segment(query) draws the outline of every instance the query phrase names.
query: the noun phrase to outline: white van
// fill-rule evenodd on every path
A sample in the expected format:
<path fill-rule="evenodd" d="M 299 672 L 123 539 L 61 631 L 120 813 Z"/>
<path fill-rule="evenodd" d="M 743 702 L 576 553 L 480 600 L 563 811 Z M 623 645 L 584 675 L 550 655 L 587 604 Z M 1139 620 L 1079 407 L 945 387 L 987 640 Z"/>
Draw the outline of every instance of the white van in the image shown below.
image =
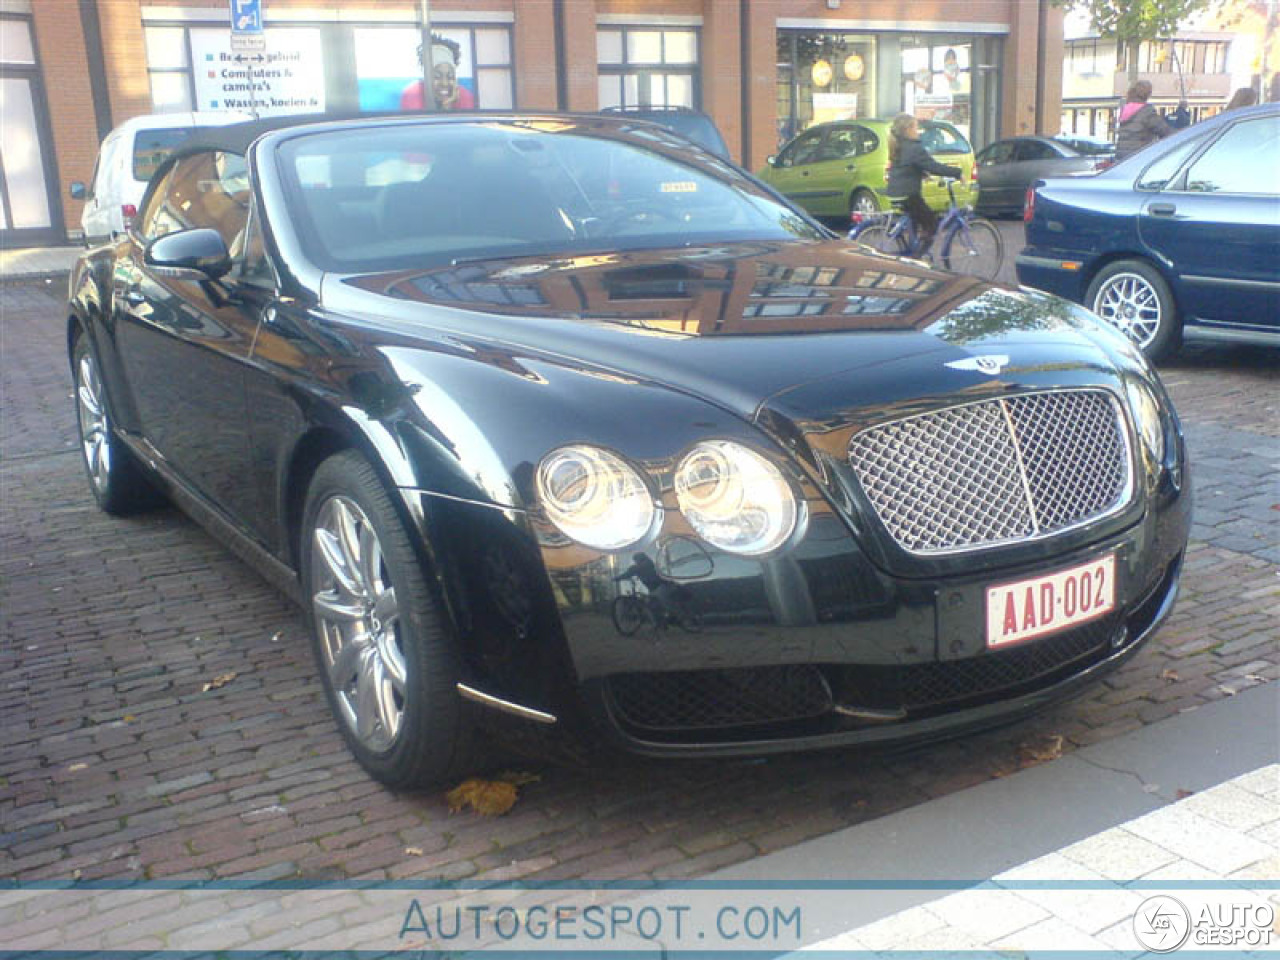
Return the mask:
<path fill-rule="evenodd" d="M 132 118 L 119 125 L 102 142 L 89 187 L 79 180 L 70 185 L 71 198 L 85 200 L 81 223 L 86 244 L 91 244 L 111 240 L 123 232 L 129 219 L 135 216 L 149 180 L 159 166 L 175 147 L 198 127 L 221 125 L 250 120 L 251 115 L 230 111 L 188 112 L 145 115 Z"/>

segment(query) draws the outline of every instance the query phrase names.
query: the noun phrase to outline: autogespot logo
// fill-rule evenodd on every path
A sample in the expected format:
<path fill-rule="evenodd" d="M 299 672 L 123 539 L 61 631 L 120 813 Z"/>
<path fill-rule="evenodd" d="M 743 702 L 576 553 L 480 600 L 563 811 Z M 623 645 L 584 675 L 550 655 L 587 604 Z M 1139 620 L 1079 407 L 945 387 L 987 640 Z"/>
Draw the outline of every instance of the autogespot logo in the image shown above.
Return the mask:
<path fill-rule="evenodd" d="M 1134 915 L 1133 928 L 1138 942 L 1146 949 L 1155 953 L 1168 953 L 1178 949 L 1187 941 L 1191 928 L 1191 916 L 1185 905 L 1175 898 L 1165 895 L 1158 895 L 1149 898 L 1140 905 Z"/>

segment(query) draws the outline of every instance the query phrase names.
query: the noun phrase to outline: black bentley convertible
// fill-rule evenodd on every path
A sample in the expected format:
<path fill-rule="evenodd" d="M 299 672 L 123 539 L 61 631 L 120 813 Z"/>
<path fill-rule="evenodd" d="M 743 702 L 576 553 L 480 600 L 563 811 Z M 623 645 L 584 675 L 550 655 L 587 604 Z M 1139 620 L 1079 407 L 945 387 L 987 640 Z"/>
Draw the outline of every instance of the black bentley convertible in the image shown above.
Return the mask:
<path fill-rule="evenodd" d="M 158 173 L 126 238 L 86 252 L 72 274 L 67 332 L 88 481 L 103 509 L 122 513 L 166 493 L 303 604 L 312 628 L 318 667 L 346 741 L 370 774 L 392 784 L 433 782 L 469 769 L 477 723 L 502 713 L 530 725 L 573 722 L 632 750 L 660 756 L 768 752 L 947 735 L 1036 709 L 1130 658 L 1173 607 L 1191 506 L 1180 425 L 1158 378 L 1125 339 L 1067 301 L 934 271 L 838 240 L 742 171 L 657 127 L 623 117 L 455 115 L 320 123 L 264 122 L 210 130 L 175 154 Z"/>

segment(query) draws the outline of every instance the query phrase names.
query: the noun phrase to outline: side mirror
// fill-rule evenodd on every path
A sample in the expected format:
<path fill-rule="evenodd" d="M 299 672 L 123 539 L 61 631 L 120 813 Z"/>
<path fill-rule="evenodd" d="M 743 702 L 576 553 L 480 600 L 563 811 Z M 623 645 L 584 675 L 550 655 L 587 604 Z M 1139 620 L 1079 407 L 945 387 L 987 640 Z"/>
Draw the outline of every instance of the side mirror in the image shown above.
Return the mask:
<path fill-rule="evenodd" d="M 151 267 L 193 271 L 203 274 L 210 280 L 217 280 L 230 271 L 232 263 L 229 251 L 221 235 L 213 228 L 193 228 L 165 235 L 149 243 L 144 254 L 144 262 Z"/>
<path fill-rule="evenodd" d="M 87 189 L 85 184 L 81 181 L 73 181 L 69 186 L 69 192 L 72 199 L 77 200 L 84 200 L 87 196 Z"/>

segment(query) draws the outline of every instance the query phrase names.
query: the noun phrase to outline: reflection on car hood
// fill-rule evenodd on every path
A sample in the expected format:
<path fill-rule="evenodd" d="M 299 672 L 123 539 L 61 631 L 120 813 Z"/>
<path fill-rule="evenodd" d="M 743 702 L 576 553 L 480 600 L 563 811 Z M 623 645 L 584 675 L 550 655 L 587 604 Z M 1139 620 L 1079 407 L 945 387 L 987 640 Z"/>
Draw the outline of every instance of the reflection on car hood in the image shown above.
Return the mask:
<path fill-rule="evenodd" d="M 823 243 L 771 242 L 585 255 L 462 262 L 446 267 L 326 278 L 322 292 L 327 310 L 388 323 L 407 335 L 418 329 L 484 343 L 484 354 L 542 355 L 661 383 L 754 418 L 775 398 L 780 406 L 802 386 L 840 378 L 845 406 L 859 398 L 924 389 L 954 391 L 992 382 L 992 375 L 966 360 L 982 354 L 1005 358 L 1000 371 L 1006 380 L 1022 371 L 1107 366 L 1106 356 L 1084 332 L 1076 308 L 1052 298 L 1005 289 L 910 262 L 876 255 L 852 243 L 832 241 Z"/>

